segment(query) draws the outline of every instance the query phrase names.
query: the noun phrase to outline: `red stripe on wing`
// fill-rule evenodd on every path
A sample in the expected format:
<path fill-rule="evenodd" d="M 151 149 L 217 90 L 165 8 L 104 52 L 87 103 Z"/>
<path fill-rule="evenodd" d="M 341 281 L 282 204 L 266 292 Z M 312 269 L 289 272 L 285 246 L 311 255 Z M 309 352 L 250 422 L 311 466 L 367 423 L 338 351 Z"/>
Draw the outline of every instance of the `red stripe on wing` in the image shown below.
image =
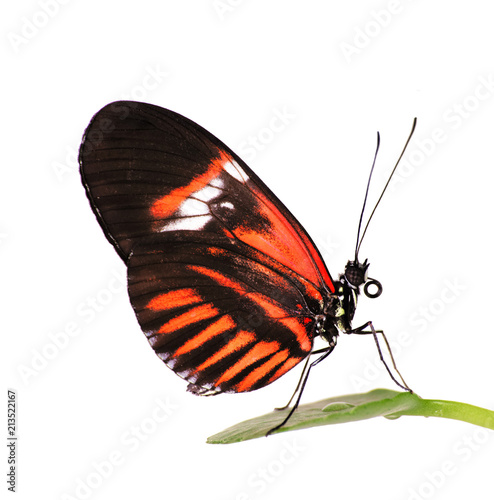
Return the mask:
<path fill-rule="evenodd" d="M 234 364 L 229 368 L 225 370 L 221 377 L 217 380 L 216 385 L 220 385 L 230 380 L 246 368 L 256 362 L 275 353 L 279 350 L 280 344 L 277 342 L 267 342 L 263 341 L 256 344 L 243 356 Z"/>
<path fill-rule="evenodd" d="M 146 307 L 153 311 L 162 311 L 177 308 L 186 305 L 203 302 L 203 298 L 192 289 L 183 288 L 183 289 L 175 290 L 161 294 L 151 300 Z"/>
<path fill-rule="evenodd" d="M 219 272 L 213 270 L 202 266 L 187 266 L 191 269 L 214 280 L 222 286 L 228 287 L 234 290 L 244 297 L 249 298 L 264 310 L 268 317 L 279 321 L 285 325 L 296 337 L 301 349 L 308 352 L 312 349 L 312 342 L 309 337 L 305 325 L 305 318 L 298 319 L 288 315 L 287 311 L 276 305 L 274 300 L 257 292 L 251 292 L 243 285 L 237 281 L 227 277 Z"/>
<path fill-rule="evenodd" d="M 225 315 L 207 327 L 197 335 L 186 342 L 179 348 L 175 352 L 175 356 L 181 355 L 190 352 L 190 351 L 201 347 L 204 343 L 221 334 L 229 330 L 233 329 L 236 325 L 232 318 L 228 315 Z"/>
<path fill-rule="evenodd" d="M 158 332 L 163 334 L 172 333 L 191 324 L 199 322 L 203 320 L 211 318 L 219 314 L 219 311 L 210 304 L 204 304 L 193 308 L 182 314 L 173 318 L 164 324 L 159 328 Z"/>
<path fill-rule="evenodd" d="M 240 227 L 233 231 L 240 240 L 271 257 L 315 284 L 321 283 L 321 279 L 326 283 L 332 293 L 335 291 L 333 283 L 319 254 L 307 237 L 301 232 L 297 231 L 278 208 L 259 190 L 255 188 L 254 192 L 257 197 L 268 210 L 263 214 L 269 221 L 272 226 L 271 231 L 265 233 L 247 228 Z"/>
<path fill-rule="evenodd" d="M 249 391 L 255 384 L 257 382 L 271 371 L 277 366 L 285 361 L 289 354 L 289 352 L 286 348 L 285 350 L 278 352 L 260 366 L 251 371 L 242 381 L 236 384 L 235 388 L 236 392 L 242 392 Z"/>
<path fill-rule="evenodd" d="M 152 215 L 155 219 L 166 218 L 172 216 L 186 199 L 195 192 L 207 186 L 209 182 L 218 176 L 222 172 L 224 164 L 231 160 L 226 153 L 219 151 L 219 158 L 215 158 L 209 163 L 208 168 L 203 174 L 194 177 L 190 183 L 184 186 L 175 189 L 166 195 L 154 202 L 150 209 Z"/>
<path fill-rule="evenodd" d="M 219 362 L 227 356 L 256 341 L 255 334 L 245 331 L 239 331 L 229 342 L 214 354 L 207 359 L 207 360 L 197 367 L 194 373 L 200 372 Z"/>
<path fill-rule="evenodd" d="M 302 360 L 304 358 L 293 357 L 289 357 L 268 380 L 265 385 L 267 385 L 271 383 L 283 375 L 287 372 Z"/>

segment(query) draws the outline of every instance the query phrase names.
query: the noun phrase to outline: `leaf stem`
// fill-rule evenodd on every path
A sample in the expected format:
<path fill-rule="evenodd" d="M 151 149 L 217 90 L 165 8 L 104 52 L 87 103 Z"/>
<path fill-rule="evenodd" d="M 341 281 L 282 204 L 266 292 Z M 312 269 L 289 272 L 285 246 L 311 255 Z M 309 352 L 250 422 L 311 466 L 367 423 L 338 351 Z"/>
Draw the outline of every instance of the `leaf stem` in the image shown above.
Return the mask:
<path fill-rule="evenodd" d="M 418 398 L 415 405 L 401 412 L 398 412 L 387 416 L 392 418 L 405 415 L 448 418 L 466 422 L 494 430 L 494 412 L 480 407 L 464 403 L 442 400 L 438 400 L 422 399 Z"/>

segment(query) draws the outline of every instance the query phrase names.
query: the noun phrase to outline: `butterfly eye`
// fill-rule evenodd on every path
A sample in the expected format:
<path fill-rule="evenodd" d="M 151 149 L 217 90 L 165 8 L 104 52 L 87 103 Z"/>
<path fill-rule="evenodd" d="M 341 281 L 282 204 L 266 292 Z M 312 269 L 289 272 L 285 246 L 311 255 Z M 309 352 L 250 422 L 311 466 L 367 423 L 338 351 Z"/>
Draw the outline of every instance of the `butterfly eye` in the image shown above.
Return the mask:
<path fill-rule="evenodd" d="M 370 298 L 375 298 L 379 297 L 382 293 L 383 289 L 382 286 L 380 282 L 374 279 L 369 279 L 365 284 L 363 289 L 366 296 Z M 372 289 L 374 286 L 376 290 L 372 291 Z"/>

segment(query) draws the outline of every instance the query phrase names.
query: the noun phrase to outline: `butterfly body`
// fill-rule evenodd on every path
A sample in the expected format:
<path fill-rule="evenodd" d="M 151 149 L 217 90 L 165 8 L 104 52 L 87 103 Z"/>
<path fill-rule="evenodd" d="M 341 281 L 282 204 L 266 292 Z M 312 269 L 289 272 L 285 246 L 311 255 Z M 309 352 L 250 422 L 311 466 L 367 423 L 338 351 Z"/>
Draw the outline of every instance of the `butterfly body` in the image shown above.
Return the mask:
<path fill-rule="evenodd" d="M 139 323 L 155 352 L 174 372 L 189 382 L 188 389 L 195 394 L 208 395 L 224 392 L 247 392 L 266 386 L 280 377 L 312 353 L 315 337 L 320 336 L 328 342 L 327 353 L 335 347 L 338 333 L 353 333 L 352 324 L 360 288 L 368 282 L 366 262 L 351 261 L 337 281 L 332 279 L 317 248 L 299 222 L 246 164 L 231 150 L 206 130 L 181 115 L 149 104 L 130 102 L 116 102 L 106 106 L 94 116 L 85 133 L 80 151 L 81 176 L 91 205 L 105 234 L 127 266 L 129 297 Z"/>

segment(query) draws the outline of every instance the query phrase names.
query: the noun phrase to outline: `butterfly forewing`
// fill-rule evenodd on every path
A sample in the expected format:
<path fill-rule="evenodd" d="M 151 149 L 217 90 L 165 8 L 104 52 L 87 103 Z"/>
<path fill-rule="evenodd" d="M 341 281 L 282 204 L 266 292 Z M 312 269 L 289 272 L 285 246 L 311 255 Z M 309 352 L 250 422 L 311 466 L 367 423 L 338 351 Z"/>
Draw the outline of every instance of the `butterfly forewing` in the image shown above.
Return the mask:
<path fill-rule="evenodd" d="M 315 318 L 328 294 L 334 292 L 334 285 L 317 250 L 304 230 L 284 206 L 238 156 L 207 131 L 177 113 L 144 103 L 118 102 L 105 107 L 94 117 L 86 131 L 80 153 L 81 173 L 91 204 L 106 235 L 128 266 L 129 294 L 139 322 L 155 351 L 166 364 L 189 382 L 192 392 L 208 394 L 228 391 L 241 392 L 256 389 L 272 382 L 295 365 L 311 351 L 313 341 Z"/>

